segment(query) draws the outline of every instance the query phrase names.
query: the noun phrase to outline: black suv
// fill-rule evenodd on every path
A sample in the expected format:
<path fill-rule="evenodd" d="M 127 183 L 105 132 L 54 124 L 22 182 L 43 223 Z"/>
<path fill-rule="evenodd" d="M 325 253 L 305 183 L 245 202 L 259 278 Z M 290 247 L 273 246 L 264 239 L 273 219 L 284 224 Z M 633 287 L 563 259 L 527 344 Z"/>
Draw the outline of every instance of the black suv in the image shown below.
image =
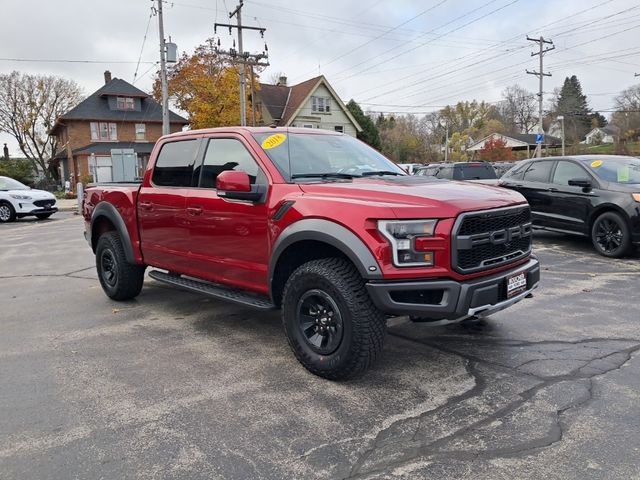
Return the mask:
<path fill-rule="evenodd" d="M 633 246 L 640 244 L 640 160 L 634 157 L 599 155 L 586 155 L 582 156 L 552 157 L 522 161 L 506 173 L 498 183 L 502 186 L 516 190 L 526 197 L 531 206 L 533 226 L 540 228 L 590 237 L 596 250 L 602 255 L 610 257 L 620 257 L 632 252 Z"/>
<path fill-rule="evenodd" d="M 416 169 L 414 175 L 433 176 L 437 178 L 455 180 L 474 181 L 478 183 L 486 183 L 496 185 L 498 177 L 492 165 L 486 162 L 455 162 L 451 163 L 447 163 L 431 164 L 425 167 Z"/>

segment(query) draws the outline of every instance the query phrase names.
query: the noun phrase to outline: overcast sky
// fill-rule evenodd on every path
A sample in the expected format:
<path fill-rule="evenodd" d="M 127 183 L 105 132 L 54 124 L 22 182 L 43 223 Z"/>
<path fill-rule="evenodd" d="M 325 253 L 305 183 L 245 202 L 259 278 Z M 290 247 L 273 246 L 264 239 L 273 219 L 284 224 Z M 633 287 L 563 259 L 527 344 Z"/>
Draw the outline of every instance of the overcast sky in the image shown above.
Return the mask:
<path fill-rule="evenodd" d="M 526 35 L 553 39 L 556 49 L 545 56 L 545 69 L 554 76 L 545 78 L 545 98 L 570 75 L 577 74 L 593 110 L 611 110 L 616 93 L 640 81 L 633 73 L 640 72 L 640 3 L 636 0 L 372 0 L 368 1 L 328 0 L 305 2 L 290 0 L 244 0 L 243 23 L 267 28 L 264 41 L 257 32 L 245 31 L 245 50 L 259 53 L 267 42 L 271 65 L 261 76 L 267 82 L 275 73 L 285 72 L 291 85 L 323 73 L 345 102 L 353 97 L 365 110 L 425 113 L 462 100 L 498 101 L 504 87 L 516 83 L 537 92 L 538 78 L 525 74 L 525 69 L 538 69 L 538 57 L 529 56 L 537 45 L 526 40 Z M 59 1 L 2 0 L 0 11 L 0 70 L 53 74 L 75 79 L 89 95 L 103 84 L 103 73 L 107 68 L 115 76 L 132 82 L 140 59 L 135 85 L 149 92 L 159 56 L 157 17 L 150 18 L 152 0 L 69 0 Z M 178 44 L 179 52 L 190 51 L 213 35 L 213 22 L 229 22 L 228 12 L 234 8 L 238 0 L 180 0 L 165 3 L 165 35 Z M 226 30 L 218 31 L 223 48 L 231 48 L 233 38 Z M 0 135 L 0 142 L 8 142 L 12 154 L 18 155 L 17 145 L 8 135 Z M 140 56 L 144 35 L 149 23 L 148 35 Z M 89 61 L 97 63 L 72 63 L 67 61 Z"/>

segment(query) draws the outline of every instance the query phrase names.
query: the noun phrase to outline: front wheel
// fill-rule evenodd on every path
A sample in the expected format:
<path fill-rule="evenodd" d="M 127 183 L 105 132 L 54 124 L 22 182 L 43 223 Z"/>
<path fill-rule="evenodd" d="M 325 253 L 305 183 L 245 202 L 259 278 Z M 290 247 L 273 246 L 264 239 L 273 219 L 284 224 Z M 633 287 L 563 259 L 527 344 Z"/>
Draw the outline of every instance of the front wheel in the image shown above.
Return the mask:
<path fill-rule="evenodd" d="M 127 300 L 136 297 L 141 291 L 143 284 L 145 267 L 140 265 L 135 265 L 127 262 L 123 246 L 119 235 L 115 232 L 109 232 L 104 234 L 99 238 L 96 249 L 96 266 L 99 280 L 104 291 L 108 297 L 118 301 Z"/>
<path fill-rule="evenodd" d="M 597 218 L 593 224 L 591 238 L 594 246 L 597 252 L 606 257 L 617 258 L 624 256 L 631 250 L 631 234 L 626 221 L 620 214 L 611 211 L 604 213 Z"/>
<path fill-rule="evenodd" d="M 0 223 L 6 223 L 14 221 L 16 217 L 15 211 L 13 207 L 10 203 L 6 202 L 2 202 L 0 205 Z"/>
<path fill-rule="evenodd" d="M 285 285 L 282 304 L 284 326 L 288 341 L 297 359 L 312 373 L 325 378 L 335 380 L 352 377 L 367 369 L 381 354 L 386 330 L 386 322 L 383 313 L 374 306 L 365 288 L 363 279 L 353 265 L 346 260 L 337 258 L 326 258 L 305 263 L 293 272 Z"/>

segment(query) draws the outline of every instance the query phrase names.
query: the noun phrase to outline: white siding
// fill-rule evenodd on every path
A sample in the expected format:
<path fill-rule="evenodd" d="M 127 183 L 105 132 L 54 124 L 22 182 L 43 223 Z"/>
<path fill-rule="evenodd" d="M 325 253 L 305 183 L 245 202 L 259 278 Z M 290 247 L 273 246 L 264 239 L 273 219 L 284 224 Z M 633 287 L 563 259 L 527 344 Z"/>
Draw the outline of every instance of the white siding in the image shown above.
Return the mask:
<path fill-rule="evenodd" d="M 328 89 L 322 83 L 311 95 L 307 101 L 290 124 L 299 127 L 306 125 L 313 125 L 313 128 L 319 128 L 334 131 L 336 126 L 343 126 L 345 135 L 346 134 L 356 137 L 356 128 L 349 118 L 344 112 L 338 103 L 338 100 L 333 97 Z M 312 96 L 327 97 L 331 98 L 330 113 L 318 112 L 313 112 L 311 100 Z"/>

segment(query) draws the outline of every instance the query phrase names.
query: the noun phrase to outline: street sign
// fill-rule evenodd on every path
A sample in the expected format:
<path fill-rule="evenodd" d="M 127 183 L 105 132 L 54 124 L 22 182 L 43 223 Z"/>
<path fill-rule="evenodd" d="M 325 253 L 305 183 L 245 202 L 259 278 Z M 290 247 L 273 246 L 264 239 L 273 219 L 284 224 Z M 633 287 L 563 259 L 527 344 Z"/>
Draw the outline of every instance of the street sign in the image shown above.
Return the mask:
<path fill-rule="evenodd" d="M 544 134 L 540 134 L 540 133 L 536 135 L 536 144 L 542 144 L 544 140 Z"/>

